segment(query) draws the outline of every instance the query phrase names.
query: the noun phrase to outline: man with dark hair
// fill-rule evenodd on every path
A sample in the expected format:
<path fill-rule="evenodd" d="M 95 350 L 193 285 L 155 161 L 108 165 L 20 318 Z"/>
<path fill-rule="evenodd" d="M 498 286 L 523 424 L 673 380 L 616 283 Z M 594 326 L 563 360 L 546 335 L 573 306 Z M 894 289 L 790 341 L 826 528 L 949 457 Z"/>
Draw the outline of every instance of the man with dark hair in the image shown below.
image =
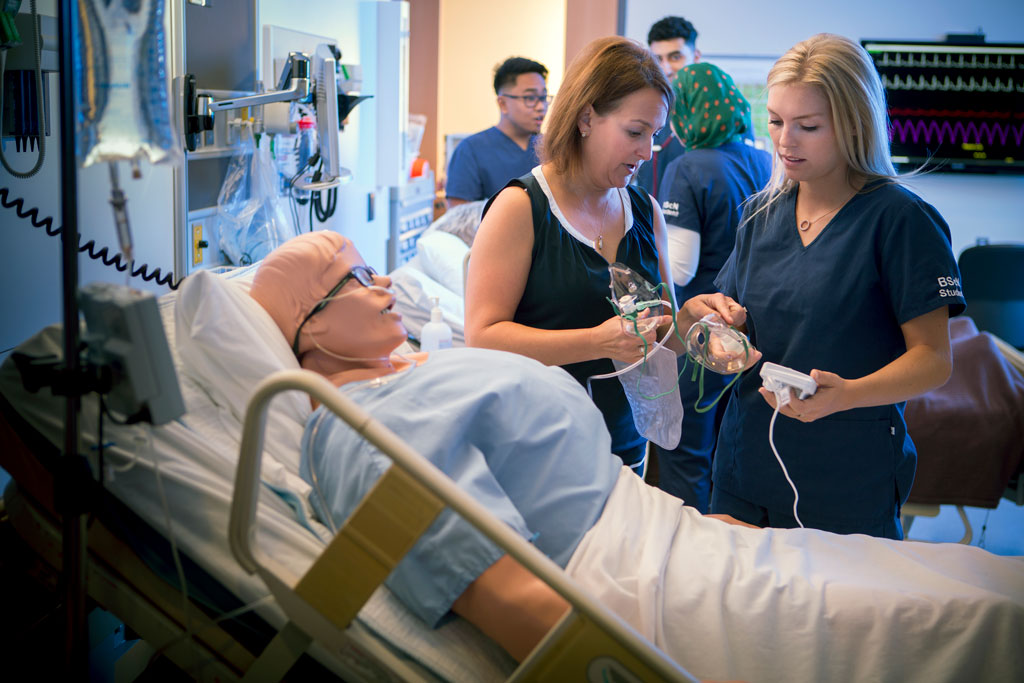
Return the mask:
<path fill-rule="evenodd" d="M 679 16 L 668 16 L 654 23 L 649 30 L 647 41 L 650 49 L 666 77 L 672 81 L 679 70 L 688 64 L 699 61 L 701 52 L 696 48 L 696 40 L 698 33 L 691 22 Z M 683 146 L 666 125 L 654 139 L 654 152 L 650 162 L 642 164 L 635 177 L 636 183 L 660 201 L 661 181 L 670 162 L 684 152 Z"/>
<path fill-rule="evenodd" d="M 464 203 L 488 198 L 504 187 L 508 181 L 525 174 L 539 163 L 534 146 L 550 101 L 546 86 L 547 68 L 540 63 L 520 57 L 512 57 L 496 67 L 493 84 L 500 113 L 499 124 L 464 139 L 454 150 L 447 170 L 446 193 L 448 208 Z"/>

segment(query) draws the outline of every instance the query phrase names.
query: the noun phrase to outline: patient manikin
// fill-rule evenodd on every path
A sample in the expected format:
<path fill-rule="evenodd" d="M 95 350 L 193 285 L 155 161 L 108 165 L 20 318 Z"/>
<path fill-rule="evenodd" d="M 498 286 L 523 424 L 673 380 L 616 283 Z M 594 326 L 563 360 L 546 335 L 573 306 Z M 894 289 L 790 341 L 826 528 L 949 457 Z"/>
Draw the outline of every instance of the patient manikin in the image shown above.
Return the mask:
<path fill-rule="evenodd" d="M 704 678 L 774 680 L 1019 680 L 1024 668 L 1024 562 L 968 546 L 904 542 L 802 529 L 755 529 L 704 516 L 632 474 L 612 452 L 601 414 L 568 373 L 512 353 L 460 348 L 416 355 L 417 366 L 391 353 L 406 337 L 384 276 L 373 276 L 369 288 L 355 276 L 341 281 L 363 262 L 351 241 L 322 231 L 294 238 L 267 257 L 254 279 L 251 295 L 266 308 L 290 344 L 296 338 L 301 365 L 325 375 L 514 529 L 549 554 L 586 593 L 600 601 L 692 673 Z M 387 580 L 395 595 L 429 623 L 449 608 L 470 621 L 521 660 L 567 609 L 562 598 L 485 539 L 461 532 L 446 544 L 457 518 L 439 517 Z M 311 416 L 304 441 L 322 490 L 313 508 L 343 524 L 348 496 L 370 488 L 390 462 L 339 420 L 320 411 Z M 429 605 L 431 592 L 448 594 L 439 604 Z M 428 566 L 420 578 L 407 569 Z M 460 565 L 474 565 L 468 578 Z"/>

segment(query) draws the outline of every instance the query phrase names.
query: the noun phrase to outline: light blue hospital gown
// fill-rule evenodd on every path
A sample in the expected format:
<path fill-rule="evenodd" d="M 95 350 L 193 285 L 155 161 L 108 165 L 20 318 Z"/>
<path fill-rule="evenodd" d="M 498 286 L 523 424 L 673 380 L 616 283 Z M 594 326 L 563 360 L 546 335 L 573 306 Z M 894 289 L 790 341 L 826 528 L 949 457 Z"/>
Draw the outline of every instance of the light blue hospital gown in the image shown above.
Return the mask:
<path fill-rule="evenodd" d="M 564 568 L 579 542 L 599 517 L 621 469 L 621 461 L 610 453 L 610 437 L 602 416 L 579 384 L 566 372 L 519 355 L 482 349 L 457 348 L 433 352 L 427 361 L 380 384 L 373 381 L 347 384 L 340 389 L 431 461 L 483 505 Z M 436 626 L 467 586 L 504 553 L 451 510 L 445 509 L 386 580 L 386 585 L 426 623 Z M 326 507 L 338 527 L 392 462 L 340 420 L 321 407 L 311 416 L 304 435 L 301 474 L 311 484 L 310 467 L 316 471 L 322 502 L 314 488 L 311 503 L 322 518 Z"/>

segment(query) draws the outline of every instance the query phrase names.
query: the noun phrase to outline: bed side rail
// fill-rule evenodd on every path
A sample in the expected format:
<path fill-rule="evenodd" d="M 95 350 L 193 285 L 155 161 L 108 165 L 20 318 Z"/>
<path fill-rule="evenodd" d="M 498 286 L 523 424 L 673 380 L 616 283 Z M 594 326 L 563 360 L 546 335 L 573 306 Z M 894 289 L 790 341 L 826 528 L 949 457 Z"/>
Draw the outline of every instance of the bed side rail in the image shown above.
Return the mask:
<path fill-rule="evenodd" d="M 606 607 L 592 600 L 556 564 L 505 525 L 434 466 L 320 375 L 302 369 L 276 372 L 259 384 L 247 408 L 228 532 L 232 551 L 245 570 L 260 573 L 291 620 L 313 637 L 326 643 L 337 642 L 338 636 L 372 592 L 446 504 L 452 508 L 574 606 L 513 674 L 513 680 L 554 680 L 697 681 Z M 291 390 L 305 391 L 346 422 L 396 464 L 380 479 L 310 570 L 292 587 L 271 558 L 261 555 L 253 543 L 264 425 L 269 402 L 276 393 Z M 334 597 L 351 586 L 355 587 L 350 597 Z"/>

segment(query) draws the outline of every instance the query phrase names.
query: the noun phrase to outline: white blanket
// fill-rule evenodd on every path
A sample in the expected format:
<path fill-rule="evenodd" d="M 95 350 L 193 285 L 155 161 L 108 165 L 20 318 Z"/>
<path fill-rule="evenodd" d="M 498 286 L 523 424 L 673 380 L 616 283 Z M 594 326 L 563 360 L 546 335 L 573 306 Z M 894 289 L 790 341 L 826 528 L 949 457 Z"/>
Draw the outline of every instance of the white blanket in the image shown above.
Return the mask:
<path fill-rule="evenodd" d="M 692 673 L 700 677 L 757 681 L 879 681 L 935 683 L 941 681 L 1024 681 L 1024 558 L 999 557 L 977 547 L 883 540 L 862 535 L 843 536 L 814 530 L 760 530 L 728 525 L 680 506 L 678 501 L 624 471 L 598 522 L 579 545 L 566 571 L 593 596 L 610 607 Z"/>

